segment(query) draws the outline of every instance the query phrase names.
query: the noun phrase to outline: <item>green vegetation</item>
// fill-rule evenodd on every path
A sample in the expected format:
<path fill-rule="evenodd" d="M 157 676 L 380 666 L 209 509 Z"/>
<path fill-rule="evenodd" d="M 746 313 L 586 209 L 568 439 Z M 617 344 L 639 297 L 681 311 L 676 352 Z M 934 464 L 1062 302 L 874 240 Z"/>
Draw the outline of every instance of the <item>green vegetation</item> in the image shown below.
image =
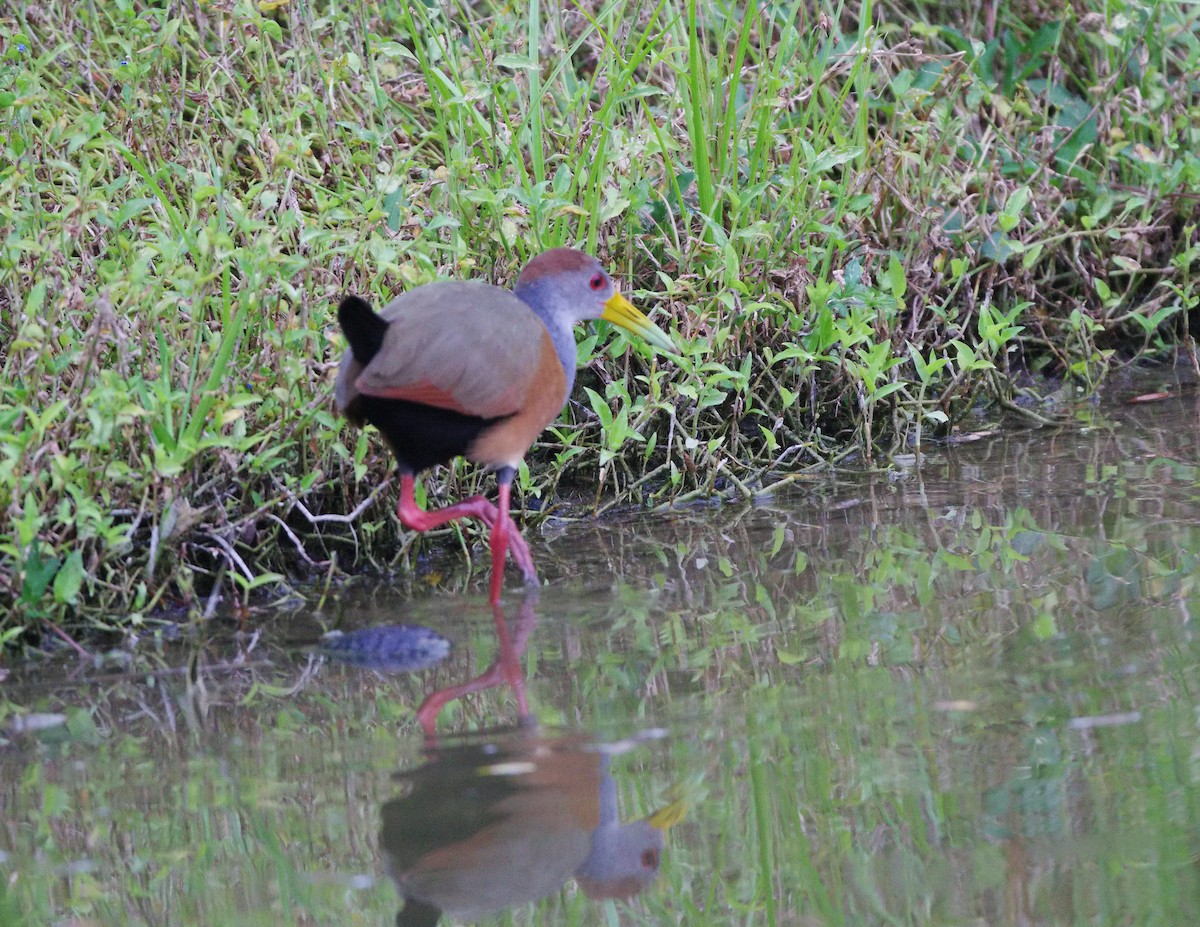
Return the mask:
<path fill-rule="evenodd" d="M 243 598 L 286 581 L 409 557 L 411 546 L 379 492 L 390 462 L 377 439 L 343 429 L 330 408 L 331 373 L 342 350 L 331 309 L 345 289 L 375 299 L 444 274 L 509 282 L 529 254 L 567 242 L 598 253 L 661 324 L 678 332 L 685 356 L 667 361 L 606 333 L 583 338 L 577 400 L 537 447 L 520 479 L 527 511 L 572 497 L 657 503 L 752 491 L 855 450 L 868 462 L 930 434 L 944 434 L 984 399 L 1042 419 L 1056 413 L 1027 395 L 1035 382 L 1094 388 L 1117 358 L 1193 344 L 1200 146 L 1200 6 L 1086 1 L 1057 14 L 1007 2 L 976 11 L 925 3 L 723 5 L 709 0 L 557 5 L 253 2 L 112 3 L 10 4 L 0 16 L 0 552 L 0 644 L 67 620 L 75 630 L 137 626 L 163 607 L 203 613 L 217 589 Z M 457 467 L 427 485 L 458 495 L 481 477 Z"/>

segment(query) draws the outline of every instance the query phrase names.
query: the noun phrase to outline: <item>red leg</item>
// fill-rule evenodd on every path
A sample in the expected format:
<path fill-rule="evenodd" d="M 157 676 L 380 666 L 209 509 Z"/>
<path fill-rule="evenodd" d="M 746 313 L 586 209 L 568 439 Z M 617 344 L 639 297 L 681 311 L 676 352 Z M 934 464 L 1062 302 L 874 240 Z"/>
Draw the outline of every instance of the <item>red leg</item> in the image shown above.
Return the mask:
<path fill-rule="evenodd" d="M 492 563 L 492 571 L 490 587 L 490 601 L 493 606 L 498 606 L 503 586 L 503 576 L 506 557 L 509 545 L 509 526 L 511 522 L 509 515 L 509 506 L 511 486 L 510 481 L 503 479 L 503 473 L 498 488 L 498 515 L 491 529 L 490 544 Z"/>
<path fill-rule="evenodd" d="M 537 573 L 528 546 L 508 513 L 508 502 L 511 484 L 511 474 L 506 483 L 501 472 L 500 484 L 503 517 L 495 505 L 481 495 L 432 511 L 425 511 L 419 508 L 415 499 L 415 477 L 411 474 L 401 474 L 401 491 L 396 513 L 402 524 L 415 531 L 427 531 L 459 519 L 469 517 L 479 519 L 490 529 L 493 558 L 493 586 L 496 582 L 497 525 L 502 522 L 505 528 L 500 539 L 504 548 L 512 553 L 514 561 L 522 571 L 528 585 L 537 583 Z M 501 556 L 499 574 L 503 573 L 503 556 Z M 493 592 L 492 602 L 498 598 L 498 592 Z"/>
<path fill-rule="evenodd" d="M 537 571 L 528 546 L 521 533 L 510 517 L 508 523 L 509 530 L 508 543 L 508 551 L 515 563 L 522 572 L 527 585 L 538 585 Z"/>
<path fill-rule="evenodd" d="M 536 621 L 535 605 L 536 593 L 524 597 L 518 611 L 515 632 L 511 634 L 501 605 L 493 604 L 493 616 L 497 633 L 499 652 L 489 667 L 480 675 L 466 682 L 430 693 L 417 710 L 416 717 L 426 736 L 431 740 L 435 738 L 437 717 L 445 705 L 464 696 L 508 682 L 516 698 L 519 716 L 522 723 L 530 717 L 521 660 Z"/>
<path fill-rule="evenodd" d="M 416 531 L 423 532 L 465 517 L 473 517 L 481 520 L 490 527 L 495 521 L 497 510 L 495 506 L 483 496 L 475 496 L 452 505 L 428 512 L 419 508 L 415 500 L 415 477 L 410 474 L 401 474 L 401 492 L 396 512 L 402 524 Z"/>
<path fill-rule="evenodd" d="M 512 690 L 517 701 L 519 717 L 522 721 L 529 717 L 529 712 L 523 671 L 521 665 L 521 658 L 526 646 L 528 635 L 528 629 L 522 634 L 519 628 L 516 642 L 510 636 L 507 622 L 500 603 L 496 601 L 492 606 L 499 647 L 499 652 L 495 662 L 501 669 L 505 678 Z M 527 610 L 522 607 L 522 615 Z"/>
<path fill-rule="evenodd" d="M 416 718 L 428 738 L 436 737 L 436 724 L 439 713 L 446 704 L 468 694 L 494 687 L 504 681 L 499 661 L 495 661 L 480 675 L 464 683 L 432 692 L 422 703 L 416 713 Z"/>

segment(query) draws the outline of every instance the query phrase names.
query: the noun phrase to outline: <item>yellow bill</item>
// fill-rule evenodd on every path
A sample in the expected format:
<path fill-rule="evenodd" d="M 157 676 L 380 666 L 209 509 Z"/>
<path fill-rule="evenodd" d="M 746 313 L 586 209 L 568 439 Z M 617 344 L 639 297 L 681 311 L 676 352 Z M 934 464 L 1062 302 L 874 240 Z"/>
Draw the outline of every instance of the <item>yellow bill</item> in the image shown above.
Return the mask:
<path fill-rule="evenodd" d="M 660 329 L 618 292 L 614 293 L 605 303 L 601 318 L 634 333 L 650 344 L 667 352 L 678 353 L 678 349 L 670 337 Z"/>
<path fill-rule="evenodd" d="M 661 830 L 665 833 L 668 829 L 678 823 L 685 817 L 688 805 L 685 799 L 677 799 L 666 806 L 650 815 L 646 820 L 652 826 Z"/>

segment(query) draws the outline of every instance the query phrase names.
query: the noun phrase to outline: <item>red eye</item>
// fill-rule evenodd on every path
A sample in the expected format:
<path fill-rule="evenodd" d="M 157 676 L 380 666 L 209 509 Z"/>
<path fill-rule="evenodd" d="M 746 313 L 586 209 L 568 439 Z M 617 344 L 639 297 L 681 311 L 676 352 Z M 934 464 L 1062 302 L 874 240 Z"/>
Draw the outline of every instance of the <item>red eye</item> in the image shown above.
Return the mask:
<path fill-rule="evenodd" d="M 604 275 L 601 273 L 596 273 L 589 281 L 589 285 L 592 290 L 597 291 L 601 290 L 604 286 L 606 281 Z"/>

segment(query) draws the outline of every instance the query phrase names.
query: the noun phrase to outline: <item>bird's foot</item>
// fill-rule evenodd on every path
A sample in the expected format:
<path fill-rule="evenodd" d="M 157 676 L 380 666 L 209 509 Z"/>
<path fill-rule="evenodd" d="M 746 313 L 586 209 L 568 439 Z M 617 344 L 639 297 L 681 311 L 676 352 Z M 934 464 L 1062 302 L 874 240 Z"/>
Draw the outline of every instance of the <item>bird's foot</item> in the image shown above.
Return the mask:
<path fill-rule="evenodd" d="M 510 519 L 510 529 L 508 547 L 509 552 L 514 562 L 523 573 L 524 581 L 527 586 L 536 586 L 540 584 L 536 568 L 527 543 Z"/>
<path fill-rule="evenodd" d="M 539 585 L 539 579 L 529 547 L 516 523 L 511 517 L 506 515 L 507 529 L 507 550 L 513 561 L 522 572 L 526 585 Z M 481 505 L 476 510 L 475 517 L 479 518 L 490 531 L 494 532 L 500 516 L 499 510 L 484 500 L 485 508 Z"/>
<path fill-rule="evenodd" d="M 402 495 L 397 507 L 397 516 L 404 526 L 419 532 L 424 532 L 463 518 L 477 518 L 490 528 L 494 525 L 499 513 L 495 505 L 482 496 L 476 496 L 442 508 L 425 511 L 419 508 L 414 501 Z"/>
<path fill-rule="evenodd" d="M 396 511 L 401 523 L 412 530 L 425 531 L 444 525 L 452 521 L 467 517 L 478 519 L 490 532 L 494 533 L 501 514 L 499 509 L 483 496 L 475 496 L 444 508 L 424 512 L 411 500 L 402 495 Z M 511 516 L 505 515 L 507 530 L 507 548 L 514 562 L 523 573 L 526 585 L 538 584 L 538 576 L 529 547 Z"/>

